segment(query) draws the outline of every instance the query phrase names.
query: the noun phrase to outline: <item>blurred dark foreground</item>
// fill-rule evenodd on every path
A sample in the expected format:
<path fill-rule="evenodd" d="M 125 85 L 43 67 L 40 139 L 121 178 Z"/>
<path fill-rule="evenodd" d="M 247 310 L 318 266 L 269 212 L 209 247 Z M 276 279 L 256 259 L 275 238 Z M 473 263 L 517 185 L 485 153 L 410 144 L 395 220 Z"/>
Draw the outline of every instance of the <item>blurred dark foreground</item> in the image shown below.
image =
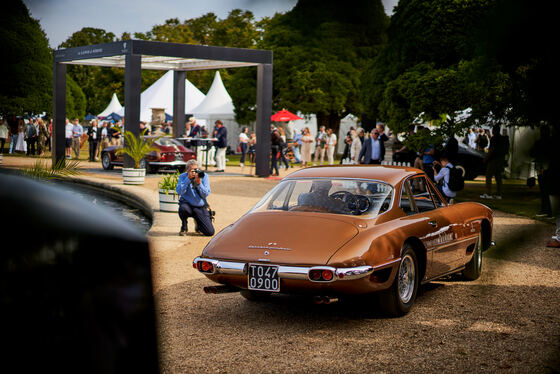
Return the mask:
<path fill-rule="evenodd" d="M 0 253 L 0 335 L 4 345 L 2 368 L 12 372 L 72 372 L 89 373 L 158 372 L 157 346 L 148 241 L 133 226 L 97 207 L 46 184 L 20 176 L 0 173 L 0 197 L 3 213 L 0 217 L 2 241 Z"/>

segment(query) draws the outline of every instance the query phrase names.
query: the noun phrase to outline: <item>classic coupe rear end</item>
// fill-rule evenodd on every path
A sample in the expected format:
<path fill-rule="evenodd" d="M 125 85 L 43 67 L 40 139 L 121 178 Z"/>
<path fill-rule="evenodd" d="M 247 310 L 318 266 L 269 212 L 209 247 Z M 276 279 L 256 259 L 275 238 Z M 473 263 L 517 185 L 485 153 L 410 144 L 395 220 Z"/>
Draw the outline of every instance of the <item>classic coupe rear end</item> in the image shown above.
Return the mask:
<path fill-rule="evenodd" d="M 476 279 L 481 271 L 481 251 L 490 244 L 492 214 L 488 208 L 480 204 L 466 203 L 448 206 L 420 170 L 411 168 L 376 166 L 309 168 L 293 173 L 274 188 L 250 211 L 233 224 L 224 229 L 209 242 L 202 254 L 193 261 L 193 266 L 213 281 L 223 286 L 206 287 L 207 292 L 225 292 L 240 291 L 248 299 L 262 298 L 275 293 L 306 294 L 315 296 L 315 301 L 327 303 L 346 295 L 377 295 L 381 297 L 381 306 L 391 315 L 402 315 L 409 311 L 414 301 L 419 284 L 446 274 L 462 271 L 467 278 Z"/>

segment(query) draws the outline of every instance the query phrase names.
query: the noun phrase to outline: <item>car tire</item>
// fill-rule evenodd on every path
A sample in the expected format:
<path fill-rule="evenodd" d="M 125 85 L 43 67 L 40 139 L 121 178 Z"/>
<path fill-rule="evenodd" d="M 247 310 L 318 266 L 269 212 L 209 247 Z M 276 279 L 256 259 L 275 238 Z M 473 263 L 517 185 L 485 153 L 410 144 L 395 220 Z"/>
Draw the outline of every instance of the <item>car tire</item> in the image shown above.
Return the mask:
<path fill-rule="evenodd" d="M 108 153 L 103 153 L 101 159 L 102 166 L 104 170 L 111 170 L 115 167 L 114 166 L 111 162 L 111 161 L 110 157 Z"/>
<path fill-rule="evenodd" d="M 403 249 L 398 270 L 392 285 L 387 289 L 379 293 L 379 300 L 381 309 L 388 315 L 394 317 L 399 317 L 408 313 L 414 303 L 417 293 L 419 285 L 419 272 L 417 256 L 411 246 L 406 244 Z"/>
<path fill-rule="evenodd" d="M 269 299 L 270 297 L 270 292 L 253 291 L 246 289 L 244 289 L 240 291 L 241 296 L 250 301 L 256 302 L 261 301 L 265 301 Z"/>
<path fill-rule="evenodd" d="M 473 256 L 463 271 L 463 278 L 470 281 L 475 280 L 479 278 L 482 270 L 482 261 L 483 243 L 483 239 L 482 232 L 480 232 L 473 252 Z"/>

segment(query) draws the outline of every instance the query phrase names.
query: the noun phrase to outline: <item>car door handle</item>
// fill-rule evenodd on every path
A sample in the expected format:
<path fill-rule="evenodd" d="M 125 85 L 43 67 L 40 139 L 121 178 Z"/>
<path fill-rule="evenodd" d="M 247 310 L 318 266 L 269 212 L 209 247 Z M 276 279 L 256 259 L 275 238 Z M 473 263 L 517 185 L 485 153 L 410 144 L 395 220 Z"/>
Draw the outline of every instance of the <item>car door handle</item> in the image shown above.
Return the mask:
<path fill-rule="evenodd" d="M 429 221 L 428 220 L 428 224 L 429 224 L 434 227 L 438 226 L 437 225 L 437 221 L 433 220 Z"/>

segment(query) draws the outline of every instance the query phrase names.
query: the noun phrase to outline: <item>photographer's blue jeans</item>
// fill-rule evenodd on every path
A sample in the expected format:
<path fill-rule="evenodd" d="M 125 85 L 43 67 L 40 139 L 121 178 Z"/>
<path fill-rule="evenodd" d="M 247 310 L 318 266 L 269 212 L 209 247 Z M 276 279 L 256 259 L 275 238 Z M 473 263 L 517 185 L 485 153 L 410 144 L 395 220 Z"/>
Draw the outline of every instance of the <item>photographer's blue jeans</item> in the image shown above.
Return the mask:
<path fill-rule="evenodd" d="M 200 207 L 192 206 L 186 202 L 180 200 L 179 205 L 179 215 L 181 219 L 182 224 L 181 230 L 187 230 L 188 226 L 187 220 L 190 216 L 195 220 L 197 228 L 202 234 L 206 236 L 213 236 L 215 231 L 208 211 L 205 206 Z"/>

